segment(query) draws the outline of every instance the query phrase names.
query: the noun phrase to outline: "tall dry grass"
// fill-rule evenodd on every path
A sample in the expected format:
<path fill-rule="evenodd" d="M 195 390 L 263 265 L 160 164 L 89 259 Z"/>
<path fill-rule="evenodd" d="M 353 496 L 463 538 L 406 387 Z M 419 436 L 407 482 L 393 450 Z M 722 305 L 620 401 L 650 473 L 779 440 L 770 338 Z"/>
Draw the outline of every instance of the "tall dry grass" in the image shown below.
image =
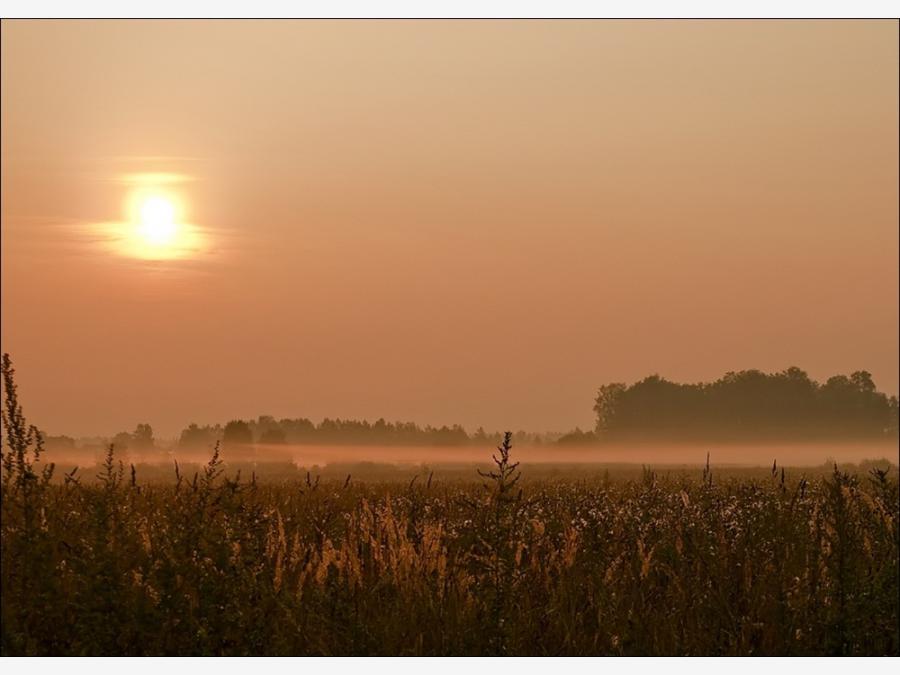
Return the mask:
<path fill-rule="evenodd" d="M 808 481 L 774 470 L 766 480 L 719 479 L 711 469 L 696 477 L 661 478 L 649 469 L 635 481 L 519 481 L 507 438 L 482 483 L 422 481 L 372 484 L 314 479 L 278 484 L 227 475 L 216 453 L 202 471 L 178 475 L 175 484 L 146 484 L 110 450 L 96 481 L 83 483 L 75 472 L 55 483 L 40 459 L 41 436 L 27 425 L 16 397 L 11 367 L 6 360 L 2 494 L 2 636 L 2 654 L 894 654 L 898 651 L 898 489 L 896 477 L 880 470 L 861 477 L 835 469 L 831 476 Z"/>

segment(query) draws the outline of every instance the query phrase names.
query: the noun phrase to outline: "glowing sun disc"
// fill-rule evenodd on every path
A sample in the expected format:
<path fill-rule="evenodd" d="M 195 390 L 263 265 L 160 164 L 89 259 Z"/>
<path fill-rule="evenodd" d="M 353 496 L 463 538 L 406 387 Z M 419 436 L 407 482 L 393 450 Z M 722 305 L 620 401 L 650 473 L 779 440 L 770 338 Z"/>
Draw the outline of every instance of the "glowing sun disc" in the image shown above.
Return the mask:
<path fill-rule="evenodd" d="M 162 196 L 152 196 L 143 200 L 139 207 L 139 216 L 138 233 L 149 245 L 160 246 L 171 245 L 177 236 L 179 227 L 176 221 L 176 207 L 170 200 Z"/>
<path fill-rule="evenodd" d="M 199 227 L 186 222 L 184 204 L 179 194 L 167 186 L 145 184 L 140 185 L 130 192 L 125 203 L 126 217 L 125 222 L 99 224 L 98 228 L 107 238 L 111 251 L 123 256 L 145 260 L 163 261 L 198 257 L 206 248 L 206 237 Z"/>

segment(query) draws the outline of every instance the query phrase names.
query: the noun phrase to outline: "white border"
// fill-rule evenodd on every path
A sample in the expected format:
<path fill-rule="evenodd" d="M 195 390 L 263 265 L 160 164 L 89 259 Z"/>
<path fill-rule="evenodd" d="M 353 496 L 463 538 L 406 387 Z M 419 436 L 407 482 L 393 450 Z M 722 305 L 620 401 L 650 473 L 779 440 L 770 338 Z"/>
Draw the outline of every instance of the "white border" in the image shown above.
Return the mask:
<path fill-rule="evenodd" d="M 384 2 L 294 3 L 259 0 L 248 4 L 162 0 L 123 3 L 107 1 L 77 3 L 47 0 L 28 1 L 3 2 L 0 12 L 2 18 L 149 17 L 302 17 L 317 18 L 487 17 L 555 18 L 592 16 L 614 18 L 669 17 L 675 18 L 726 17 L 770 18 L 794 17 L 896 18 L 900 12 L 895 2 L 780 2 L 760 1 L 751 3 L 689 2 L 588 3 L 557 0 L 553 3 L 528 1 L 509 2 L 456 0 L 452 2 Z M 760 667 L 775 673 L 788 673 L 799 665 L 785 658 L 771 658 L 761 662 L 749 659 L 731 659 L 725 664 L 716 659 L 667 657 L 651 659 L 593 659 L 584 657 L 561 660 L 516 658 L 504 661 L 504 667 L 512 666 L 518 674 L 546 675 L 547 666 L 557 665 L 571 675 L 595 675 L 600 668 L 605 673 L 663 672 L 678 675 L 721 675 L 722 667 L 727 667 L 730 675 L 757 675 Z M 125 666 L 131 675 L 158 675 L 161 669 L 177 673 L 196 668 L 187 658 L 132 660 L 125 665 L 121 657 L 104 659 L 86 658 L 41 659 L 3 658 L 4 671 L 13 675 L 64 671 L 70 675 L 119 675 Z M 349 672 L 364 667 L 367 674 L 419 675 L 426 666 L 430 675 L 457 675 L 462 664 L 452 659 L 367 659 L 364 666 L 356 659 L 339 658 L 329 660 L 326 668 Z M 870 675 L 893 673 L 892 659 L 830 659 L 819 657 L 805 660 L 803 667 L 813 667 L 818 675 L 840 675 L 856 661 Z M 304 667 L 325 666 L 316 660 L 272 658 L 260 663 L 270 675 L 294 675 Z M 246 675 L 246 659 L 217 658 L 215 663 L 205 663 L 219 675 Z M 463 667 L 474 673 L 495 671 L 497 663 L 484 658 L 468 658 Z"/>

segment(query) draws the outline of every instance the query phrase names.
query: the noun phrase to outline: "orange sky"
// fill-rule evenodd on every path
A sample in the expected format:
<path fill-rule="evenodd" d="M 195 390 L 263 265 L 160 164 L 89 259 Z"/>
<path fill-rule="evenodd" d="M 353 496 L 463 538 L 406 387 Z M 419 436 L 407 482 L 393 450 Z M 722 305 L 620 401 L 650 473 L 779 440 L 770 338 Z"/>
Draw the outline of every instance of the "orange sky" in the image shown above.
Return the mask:
<path fill-rule="evenodd" d="M 898 391 L 898 34 L 896 22 L 90 22 L 2 22 L 2 349 L 12 352 L 28 417 L 50 433 L 111 433 L 147 420 L 163 436 L 190 423 L 259 415 L 409 419 L 423 423 L 545 430 L 592 426 L 592 398 L 597 385 L 657 373 L 675 380 L 713 379 L 730 369 L 803 367 L 815 378 L 868 368 L 882 391 Z M 204 249 L 180 261 L 145 261 L 111 251 L 96 226 L 124 218 L 125 174 L 175 172 L 187 214 L 207 238 Z"/>

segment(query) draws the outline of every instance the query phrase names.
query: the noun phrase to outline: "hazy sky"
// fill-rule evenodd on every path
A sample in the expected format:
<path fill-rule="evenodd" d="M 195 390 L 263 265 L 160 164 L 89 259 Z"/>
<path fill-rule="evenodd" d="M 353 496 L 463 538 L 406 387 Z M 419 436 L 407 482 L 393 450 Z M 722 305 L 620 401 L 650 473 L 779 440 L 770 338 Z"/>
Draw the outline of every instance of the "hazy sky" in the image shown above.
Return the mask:
<path fill-rule="evenodd" d="M 50 433 L 111 433 L 148 420 L 161 436 L 187 425 L 259 415 L 406 419 L 424 423 L 544 430 L 591 426 L 593 393 L 602 382 L 635 380 L 655 372 L 675 380 L 713 379 L 731 369 L 804 367 L 814 378 L 868 368 L 882 391 L 898 390 L 898 32 L 896 22 L 50 22 L 2 22 L 2 348 L 14 356 L 27 416 Z M 177 197 L 205 244 L 182 260 L 141 260 L 111 248 L 103 224 L 125 222 L 131 175 L 178 174 L 164 187 Z"/>

